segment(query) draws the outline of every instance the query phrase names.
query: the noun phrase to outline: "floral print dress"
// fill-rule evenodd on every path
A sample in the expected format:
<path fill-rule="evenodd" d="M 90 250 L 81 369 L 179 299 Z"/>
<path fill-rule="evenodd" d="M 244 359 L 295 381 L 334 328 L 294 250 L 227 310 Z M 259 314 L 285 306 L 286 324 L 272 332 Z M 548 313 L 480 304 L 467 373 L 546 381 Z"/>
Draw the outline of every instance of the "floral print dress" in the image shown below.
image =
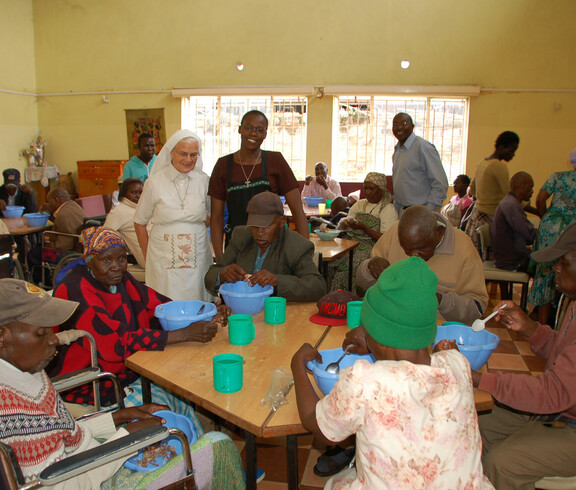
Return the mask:
<path fill-rule="evenodd" d="M 349 488 L 354 489 L 480 489 L 493 487 L 484 475 L 481 460 L 481 443 L 474 401 L 470 367 L 464 356 L 454 349 L 433 354 L 430 366 L 413 364 L 406 361 L 378 361 L 372 365 L 366 361 L 358 361 L 351 367 L 341 371 L 339 379 L 331 393 L 319 402 L 316 408 L 318 424 L 323 434 L 332 441 L 340 441 L 352 434 L 356 434 L 356 466 L 334 476 L 325 487 L 331 489 Z"/>
<path fill-rule="evenodd" d="M 551 175 L 542 188 L 553 198 L 551 204 L 542 218 L 539 228 L 534 250 L 539 250 L 554 243 L 564 228 L 576 220 L 576 170 L 557 172 Z M 537 263 L 533 284 L 528 297 L 528 301 L 535 305 L 554 304 L 557 294 L 554 281 L 555 274 L 552 269 L 554 262 Z"/>

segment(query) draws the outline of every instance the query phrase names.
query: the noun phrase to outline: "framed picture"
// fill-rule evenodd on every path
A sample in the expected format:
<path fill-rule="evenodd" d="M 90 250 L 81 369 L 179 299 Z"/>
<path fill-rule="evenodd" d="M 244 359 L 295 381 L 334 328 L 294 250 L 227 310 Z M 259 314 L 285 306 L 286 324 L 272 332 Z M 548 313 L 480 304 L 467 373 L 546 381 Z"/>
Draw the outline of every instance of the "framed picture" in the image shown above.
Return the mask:
<path fill-rule="evenodd" d="M 147 133 L 152 135 L 156 144 L 156 155 L 161 150 L 166 141 L 166 136 L 164 114 L 164 108 L 158 109 L 145 109 L 125 110 L 126 116 L 127 133 L 129 153 L 129 158 L 135 155 L 139 157 L 138 138 L 141 134 Z"/>

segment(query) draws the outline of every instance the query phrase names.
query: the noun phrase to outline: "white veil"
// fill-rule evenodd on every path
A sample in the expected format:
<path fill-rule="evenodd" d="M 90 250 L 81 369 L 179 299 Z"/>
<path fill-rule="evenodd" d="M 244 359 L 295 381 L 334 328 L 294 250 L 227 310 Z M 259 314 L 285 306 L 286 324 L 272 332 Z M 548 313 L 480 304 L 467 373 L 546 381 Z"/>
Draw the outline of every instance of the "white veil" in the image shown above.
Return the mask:
<path fill-rule="evenodd" d="M 171 164 L 172 166 L 171 152 L 180 140 L 187 138 L 193 138 L 198 142 L 199 148 L 199 155 L 194 170 L 192 170 L 203 174 L 202 145 L 200 137 L 188 129 L 180 129 L 173 134 L 168 140 L 160 152 L 157 156 L 150 173 L 151 178 L 157 173 L 166 170 Z"/>

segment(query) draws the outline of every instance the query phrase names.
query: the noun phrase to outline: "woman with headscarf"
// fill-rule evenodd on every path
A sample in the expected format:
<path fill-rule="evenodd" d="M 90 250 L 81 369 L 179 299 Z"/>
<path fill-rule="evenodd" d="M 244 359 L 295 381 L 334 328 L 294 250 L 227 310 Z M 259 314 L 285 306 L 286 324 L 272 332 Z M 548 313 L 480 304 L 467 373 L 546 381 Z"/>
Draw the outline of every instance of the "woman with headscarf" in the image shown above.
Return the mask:
<path fill-rule="evenodd" d="M 179 130 L 171 136 L 158 155 L 139 201 L 134 218 L 135 229 L 146 263 L 146 285 L 175 300 L 199 300 L 208 301 L 213 299 L 204 287 L 204 277 L 209 267 L 213 262 L 206 225 L 209 214 L 209 200 L 207 195 L 209 178 L 202 170 L 201 144 L 200 137 L 188 130 Z M 148 223 L 152 224 L 149 233 L 146 227 Z"/>
<path fill-rule="evenodd" d="M 386 178 L 385 174 L 376 172 L 369 172 L 365 178 L 363 186 L 366 198 L 358 200 L 350 209 L 348 216 L 340 221 L 338 228 L 346 231 L 345 238 L 361 242 L 355 250 L 353 258 L 353 279 L 357 267 L 360 263 L 369 258 L 373 247 L 378 240 L 399 217 L 392 202 L 392 197 L 387 188 Z M 330 290 L 341 289 L 348 289 L 348 259 L 334 262 L 335 268 Z M 352 290 L 357 289 L 353 281 Z M 357 294 L 362 295 L 364 291 L 357 291 Z"/>
<path fill-rule="evenodd" d="M 54 293 L 55 297 L 78 302 L 79 306 L 68 320 L 60 326 L 59 330 L 77 329 L 87 331 L 95 337 L 98 354 L 98 363 L 102 370 L 115 373 L 128 395 L 125 402 L 128 407 L 141 404 L 141 385 L 136 374 L 125 367 L 124 360 L 139 350 L 163 350 L 166 345 L 188 341 L 210 342 L 217 332 L 217 321 L 226 322 L 222 306 L 212 321 L 198 321 L 180 330 L 164 331 L 154 313 L 155 307 L 171 300 L 136 280 L 127 270 L 127 250 L 125 242 L 116 231 L 105 227 L 91 227 L 82 232 L 81 239 L 84 249 L 84 261 L 69 271 Z M 64 348 L 49 370 L 51 376 L 64 374 L 91 366 L 89 346 L 80 341 Z M 168 405 L 172 410 L 190 417 L 202 435 L 202 429 L 190 405 L 153 384 L 152 391 L 154 401 Z M 64 401 L 81 405 L 93 405 L 91 386 L 83 386 L 63 393 Z M 110 383 L 103 383 L 100 393 L 104 402 L 114 402 L 114 392 Z"/>
<path fill-rule="evenodd" d="M 536 205 L 542 219 L 538 229 L 538 234 L 533 250 L 539 250 L 554 243 L 564 228 L 576 220 L 576 148 L 570 154 L 569 159 L 573 170 L 556 172 L 550 176 L 538 194 L 536 200 Z M 553 269 L 554 262 L 542 262 L 537 264 L 533 284 L 527 300 L 538 307 L 538 321 L 543 324 L 548 324 L 548 319 L 552 306 L 556 301 L 558 295 L 555 285 L 555 273 Z M 546 202 L 552 196 L 551 206 L 547 209 Z"/>

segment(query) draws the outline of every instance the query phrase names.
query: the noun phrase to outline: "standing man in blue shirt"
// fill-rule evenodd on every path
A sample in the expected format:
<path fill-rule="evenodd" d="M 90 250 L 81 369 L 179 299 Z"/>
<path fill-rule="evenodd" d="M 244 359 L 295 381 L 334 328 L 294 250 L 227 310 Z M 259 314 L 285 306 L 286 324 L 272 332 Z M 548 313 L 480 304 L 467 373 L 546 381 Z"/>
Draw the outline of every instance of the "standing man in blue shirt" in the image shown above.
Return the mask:
<path fill-rule="evenodd" d="M 125 164 L 123 171 L 123 181 L 130 177 L 137 178 L 141 180 L 143 184 L 148 178 L 154 162 L 156 158 L 155 151 L 155 141 L 152 135 L 148 133 L 144 133 L 139 136 L 138 140 L 139 156 L 134 156 Z"/>
<path fill-rule="evenodd" d="M 414 126 L 411 116 L 405 113 L 398 113 L 393 120 L 393 134 L 398 140 L 393 156 L 393 172 L 394 204 L 398 213 L 408 207 L 416 205 L 424 205 L 433 211 L 439 212 L 447 194 L 448 182 L 439 154 L 434 145 L 413 133 Z"/>

